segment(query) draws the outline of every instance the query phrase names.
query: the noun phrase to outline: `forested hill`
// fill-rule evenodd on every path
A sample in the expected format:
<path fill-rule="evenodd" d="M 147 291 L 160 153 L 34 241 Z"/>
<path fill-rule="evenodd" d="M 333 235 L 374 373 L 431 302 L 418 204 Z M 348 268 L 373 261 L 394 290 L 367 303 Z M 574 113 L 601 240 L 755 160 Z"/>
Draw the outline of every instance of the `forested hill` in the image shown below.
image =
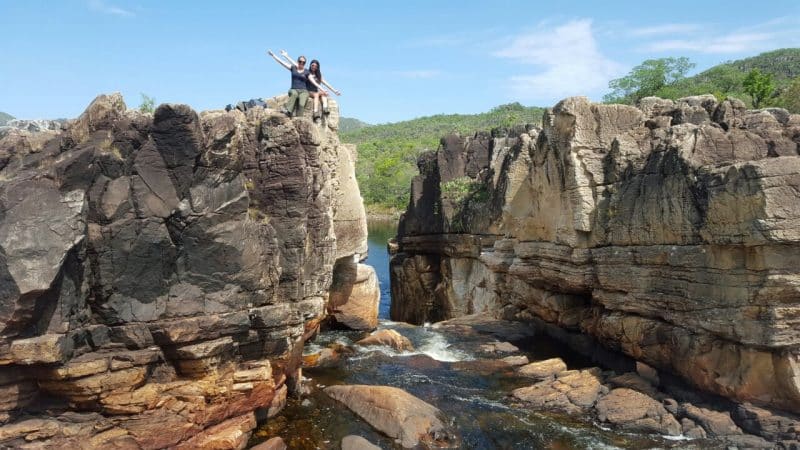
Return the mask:
<path fill-rule="evenodd" d="M 0 111 L 0 126 L 4 125 L 9 121 L 14 119 L 14 117 L 4 112 Z"/>
<path fill-rule="evenodd" d="M 341 117 L 339 123 L 339 129 L 340 133 L 343 133 L 352 131 L 369 126 L 371 125 L 354 118 Z"/>
<path fill-rule="evenodd" d="M 773 74 L 776 79 L 791 79 L 800 76 L 800 48 L 788 48 L 768 52 L 752 57 L 747 58 L 722 64 L 714 67 L 725 66 L 730 66 L 744 73 L 746 73 L 753 69 L 759 69 L 761 72 Z M 693 78 L 702 76 L 704 72 L 697 76 Z"/>
<path fill-rule="evenodd" d="M 641 97 L 652 96 L 673 99 L 694 95 L 713 94 L 719 98 L 733 97 L 744 101 L 748 107 L 783 107 L 795 113 L 800 112 L 800 48 L 788 48 L 763 53 L 753 57 L 721 63 L 693 76 L 685 76 L 695 65 L 687 58 L 665 58 L 648 60 L 633 68 L 627 76 L 611 81 L 609 85 L 611 92 L 603 98 L 608 102 L 635 104 Z"/>
<path fill-rule="evenodd" d="M 497 106 L 488 112 L 470 115 L 463 114 L 435 115 L 394 123 L 368 126 L 349 131 L 342 130 L 340 134 L 342 142 L 358 144 L 358 156 L 356 172 L 361 191 L 366 204 L 373 208 L 378 207 L 403 209 L 407 206 L 410 183 L 413 176 L 417 174 L 416 162 L 417 156 L 425 150 L 436 149 L 442 136 L 454 132 L 469 134 L 482 130 L 522 123 L 540 123 L 543 109 L 536 107 L 526 107 L 518 103 Z"/>

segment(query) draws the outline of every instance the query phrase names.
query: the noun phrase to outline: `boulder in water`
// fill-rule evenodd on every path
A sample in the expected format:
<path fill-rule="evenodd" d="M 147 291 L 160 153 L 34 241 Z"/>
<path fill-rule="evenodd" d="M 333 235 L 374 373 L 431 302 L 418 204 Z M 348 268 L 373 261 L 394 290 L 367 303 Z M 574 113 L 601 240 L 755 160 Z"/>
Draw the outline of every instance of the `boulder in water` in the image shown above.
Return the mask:
<path fill-rule="evenodd" d="M 366 439 L 360 436 L 352 435 L 348 435 L 342 439 L 341 446 L 341 450 L 380 450 L 380 447 L 373 444 Z"/>
<path fill-rule="evenodd" d="M 607 395 L 600 398 L 597 402 L 596 406 L 598 417 L 602 422 L 608 422 L 630 431 L 656 433 L 670 435 L 680 435 L 682 430 L 681 424 L 657 401 L 646 395 L 628 388 L 618 388 L 613 390 Z"/>
<path fill-rule="evenodd" d="M 376 429 L 399 441 L 404 448 L 410 448 L 420 444 L 435 447 L 450 444 L 456 439 L 453 434 L 447 430 L 442 420 L 440 410 L 401 389 L 387 386 L 357 385 L 338 385 L 325 388 L 325 393 L 341 402 Z"/>
<path fill-rule="evenodd" d="M 399 352 L 406 351 L 414 351 L 413 345 L 409 339 L 394 330 L 388 329 L 382 329 L 355 343 L 358 345 L 365 346 L 379 346 L 384 345 L 392 348 Z"/>
<path fill-rule="evenodd" d="M 562 372 L 567 370 L 566 364 L 559 358 L 553 358 L 545 360 L 534 362 L 521 367 L 518 371 L 519 374 L 524 376 L 542 380 L 551 378 Z"/>

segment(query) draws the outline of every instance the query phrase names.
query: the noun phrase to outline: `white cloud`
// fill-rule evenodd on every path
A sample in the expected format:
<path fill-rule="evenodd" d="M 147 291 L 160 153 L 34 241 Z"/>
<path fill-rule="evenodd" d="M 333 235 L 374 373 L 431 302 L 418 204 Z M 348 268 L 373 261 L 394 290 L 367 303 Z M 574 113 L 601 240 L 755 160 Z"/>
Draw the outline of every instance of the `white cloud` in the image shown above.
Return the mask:
<path fill-rule="evenodd" d="M 89 0 L 88 5 L 91 10 L 102 13 L 107 14 L 115 15 L 123 17 L 134 17 L 135 15 L 133 12 L 107 3 L 103 0 Z"/>
<path fill-rule="evenodd" d="M 740 53 L 755 52 L 800 45 L 800 20 L 794 19 L 782 18 L 720 33 L 714 26 L 706 26 L 693 32 L 685 31 L 690 36 L 685 36 L 675 39 L 665 39 L 652 41 L 643 45 L 640 50 L 644 52 L 658 52 L 681 51 L 711 54 Z"/>
<path fill-rule="evenodd" d="M 693 33 L 702 30 L 703 26 L 696 24 L 691 24 L 687 23 L 683 24 L 679 23 L 672 23 L 670 24 L 664 24 L 646 27 L 636 28 L 630 31 L 631 36 L 649 36 L 667 34 L 684 34 Z"/>
<path fill-rule="evenodd" d="M 749 33 L 745 34 L 733 34 L 717 37 L 697 37 L 690 39 L 663 40 L 650 43 L 645 46 L 645 50 L 654 52 L 675 51 L 686 51 L 715 54 L 718 53 L 740 53 L 744 52 L 757 51 L 762 49 L 773 48 L 772 42 L 772 35 L 764 33 Z"/>
<path fill-rule="evenodd" d="M 603 55 L 598 48 L 592 30 L 592 21 L 588 19 L 571 21 L 556 27 L 549 27 L 540 26 L 539 30 L 514 37 L 508 46 L 493 53 L 494 56 L 515 60 L 523 64 L 537 66 L 542 69 L 536 73 L 523 73 L 513 74 L 510 78 L 517 96 L 524 99 L 552 101 L 570 95 L 591 95 L 606 90 L 609 80 L 617 77 L 624 72 L 624 67 Z"/>

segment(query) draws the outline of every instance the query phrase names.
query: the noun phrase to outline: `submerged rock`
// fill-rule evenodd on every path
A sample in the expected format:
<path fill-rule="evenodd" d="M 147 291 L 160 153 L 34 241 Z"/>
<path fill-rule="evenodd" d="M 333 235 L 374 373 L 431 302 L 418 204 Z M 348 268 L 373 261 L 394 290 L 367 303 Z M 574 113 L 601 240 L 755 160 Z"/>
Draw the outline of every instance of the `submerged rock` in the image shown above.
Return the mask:
<path fill-rule="evenodd" d="M 372 333 L 372 334 L 356 342 L 357 345 L 366 346 L 387 346 L 399 352 L 407 351 L 408 352 L 414 351 L 414 347 L 410 340 L 396 331 L 389 329 L 384 329 Z"/>
<path fill-rule="evenodd" d="M 256 445 L 250 448 L 250 450 L 286 450 L 287 446 L 281 437 L 274 437 L 262 443 Z"/>
<path fill-rule="evenodd" d="M 410 448 L 420 444 L 432 447 L 452 444 L 456 437 L 447 429 L 440 418 L 442 414 L 437 408 L 398 388 L 386 386 L 354 385 L 340 385 L 325 387 L 324 392 L 333 398 L 341 402 L 376 429 L 399 441 L 403 447 Z"/>
<path fill-rule="evenodd" d="M 362 437 L 353 435 L 350 435 L 343 438 L 341 444 L 341 450 L 382 450 L 379 446 L 373 444 L 366 439 Z"/>

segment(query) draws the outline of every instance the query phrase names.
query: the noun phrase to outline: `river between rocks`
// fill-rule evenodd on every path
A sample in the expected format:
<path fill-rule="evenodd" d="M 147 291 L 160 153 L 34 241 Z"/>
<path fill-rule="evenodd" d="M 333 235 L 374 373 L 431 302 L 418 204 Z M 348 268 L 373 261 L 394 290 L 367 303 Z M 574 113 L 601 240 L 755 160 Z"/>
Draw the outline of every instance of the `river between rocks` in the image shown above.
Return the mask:
<path fill-rule="evenodd" d="M 369 226 L 369 263 L 376 269 L 381 284 L 380 328 L 394 329 L 411 340 L 416 350 L 412 352 L 398 353 L 386 347 L 355 347 L 355 353 L 343 359 L 337 367 L 304 369 L 305 384 L 309 392 L 301 397 L 291 398 L 283 412 L 260 426 L 251 440 L 253 444 L 281 435 L 290 449 L 339 449 L 342 437 L 352 434 L 359 435 L 384 449 L 401 448 L 396 442 L 377 431 L 341 404 L 329 398 L 320 388 L 338 384 L 363 384 L 386 385 L 401 388 L 440 409 L 460 438 L 457 448 L 474 449 L 585 449 L 706 448 L 689 440 L 622 432 L 606 428 L 587 418 L 571 417 L 535 411 L 509 396 L 513 389 L 531 385 L 533 381 L 515 375 L 513 368 L 499 367 L 493 363 L 500 358 L 511 355 L 525 355 L 531 362 L 554 357 L 561 357 L 571 369 L 594 367 L 598 364 L 578 355 L 564 345 L 521 324 L 499 325 L 500 331 L 481 332 L 481 327 L 427 325 L 415 326 L 390 321 L 389 256 L 386 249 L 386 240 L 395 234 L 394 223 L 372 222 Z M 306 347 L 307 354 L 337 342 L 349 346 L 367 334 L 359 332 L 325 331 Z M 516 352 L 498 354 L 481 350 L 481 345 L 492 342 L 510 342 L 520 349 Z"/>

